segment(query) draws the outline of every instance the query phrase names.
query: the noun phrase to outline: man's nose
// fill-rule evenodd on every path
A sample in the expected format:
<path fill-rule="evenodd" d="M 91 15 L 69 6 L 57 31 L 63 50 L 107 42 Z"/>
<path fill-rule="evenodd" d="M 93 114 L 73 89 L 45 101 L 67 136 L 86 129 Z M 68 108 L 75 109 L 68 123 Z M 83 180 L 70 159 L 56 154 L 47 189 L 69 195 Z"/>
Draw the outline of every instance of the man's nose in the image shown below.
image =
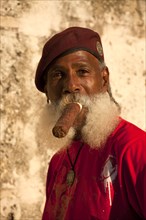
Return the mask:
<path fill-rule="evenodd" d="M 80 87 L 80 82 L 78 76 L 77 76 L 74 74 L 69 74 L 66 78 L 64 82 L 63 92 L 64 94 L 73 93 L 79 93 L 81 88 Z"/>

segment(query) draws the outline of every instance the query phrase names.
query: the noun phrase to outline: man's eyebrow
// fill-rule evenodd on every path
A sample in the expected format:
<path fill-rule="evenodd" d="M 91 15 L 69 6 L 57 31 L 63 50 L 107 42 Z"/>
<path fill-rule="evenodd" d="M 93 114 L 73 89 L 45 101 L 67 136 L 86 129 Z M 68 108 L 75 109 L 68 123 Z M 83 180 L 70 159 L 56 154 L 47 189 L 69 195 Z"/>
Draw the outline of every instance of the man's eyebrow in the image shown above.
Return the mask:
<path fill-rule="evenodd" d="M 53 71 L 60 69 L 64 70 L 65 69 L 67 68 L 63 65 L 59 64 L 55 64 L 51 66 L 50 67 L 48 70 L 48 72 Z M 72 66 L 73 68 L 78 67 L 90 67 L 90 66 L 87 62 L 81 61 L 79 61 L 72 64 Z"/>
<path fill-rule="evenodd" d="M 77 62 L 72 64 L 73 67 L 88 68 L 92 67 L 89 65 L 91 64 L 89 64 L 86 62 L 82 62 L 84 61 L 80 62 Z"/>
<path fill-rule="evenodd" d="M 48 70 L 48 72 L 51 71 L 53 71 L 57 69 L 63 69 L 64 67 L 63 66 L 58 64 L 55 64 L 51 66 Z"/>

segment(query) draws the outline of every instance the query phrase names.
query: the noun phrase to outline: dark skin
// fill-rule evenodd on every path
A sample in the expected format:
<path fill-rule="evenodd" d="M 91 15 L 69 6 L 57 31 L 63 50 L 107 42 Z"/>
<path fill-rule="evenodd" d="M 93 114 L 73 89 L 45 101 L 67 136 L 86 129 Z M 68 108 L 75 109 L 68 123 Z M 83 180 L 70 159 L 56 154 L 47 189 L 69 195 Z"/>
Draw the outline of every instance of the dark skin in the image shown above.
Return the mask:
<path fill-rule="evenodd" d="M 78 93 L 82 95 L 90 96 L 101 93 L 105 93 L 108 89 L 109 83 L 109 73 L 107 67 L 102 68 L 101 70 L 99 62 L 93 55 L 88 52 L 84 51 L 77 51 L 59 58 L 51 65 L 48 71 L 47 78 L 47 82 L 45 88 L 46 94 L 48 99 L 52 102 L 56 102 L 60 100 L 64 95 Z M 75 126 L 78 132 L 79 132 L 84 123 L 87 109 L 83 109 L 79 115 L 77 120 L 74 126 Z"/>

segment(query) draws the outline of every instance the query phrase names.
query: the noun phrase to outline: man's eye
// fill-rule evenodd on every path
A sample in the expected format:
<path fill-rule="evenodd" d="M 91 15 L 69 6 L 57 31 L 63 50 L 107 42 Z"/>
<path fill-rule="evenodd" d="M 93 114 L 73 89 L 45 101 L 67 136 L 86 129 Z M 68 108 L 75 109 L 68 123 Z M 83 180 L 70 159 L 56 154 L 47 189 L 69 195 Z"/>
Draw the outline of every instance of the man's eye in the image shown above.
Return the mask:
<path fill-rule="evenodd" d="M 90 72 L 86 69 L 79 69 L 78 72 L 79 75 L 84 75 Z"/>
<path fill-rule="evenodd" d="M 52 78 L 54 79 L 58 79 L 62 78 L 63 74 L 61 71 L 54 71 L 52 74 Z"/>

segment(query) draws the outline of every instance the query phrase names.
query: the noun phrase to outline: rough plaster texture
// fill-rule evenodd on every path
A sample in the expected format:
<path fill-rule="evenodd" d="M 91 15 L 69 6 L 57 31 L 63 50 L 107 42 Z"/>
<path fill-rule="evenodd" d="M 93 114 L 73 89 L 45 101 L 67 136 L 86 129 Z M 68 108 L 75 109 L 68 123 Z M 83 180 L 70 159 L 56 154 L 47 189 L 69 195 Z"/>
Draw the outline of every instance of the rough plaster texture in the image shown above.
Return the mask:
<path fill-rule="evenodd" d="M 46 102 L 45 96 L 37 91 L 34 85 L 34 78 L 36 66 L 41 55 L 41 50 L 43 45 L 47 38 L 56 32 L 68 27 L 77 25 L 92 28 L 101 34 L 105 55 L 106 63 L 110 71 L 110 76 L 113 93 L 118 102 L 122 105 L 122 116 L 145 130 L 145 78 L 146 74 L 145 65 L 145 8 L 146 0 L 83 0 L 77 1 L 71 0 L 59 1 L 49 0 L 25 0 L 21 1 L 11 0 L 1 0 L 1 82 L 1 117 L 1 164 L 0 168 L 1 176 L 1 196 L 0 219 L 3 220 L 37 220 L 41 219 L 45 195 L 45 186 L 46 174 L 48 163 L 53 152 L 44 145 L 40 136 L 36 138 L 37 134 L 36 130 L 41 111 L 44 107 Z"/>

